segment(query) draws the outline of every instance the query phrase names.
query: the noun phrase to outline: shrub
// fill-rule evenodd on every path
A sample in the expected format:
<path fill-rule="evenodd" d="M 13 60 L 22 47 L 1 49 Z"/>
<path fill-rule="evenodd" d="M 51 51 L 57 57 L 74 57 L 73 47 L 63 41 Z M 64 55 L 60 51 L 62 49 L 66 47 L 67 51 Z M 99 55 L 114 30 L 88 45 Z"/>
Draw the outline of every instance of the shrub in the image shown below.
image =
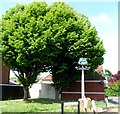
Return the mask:
<path fill-rule="evenodd" d="M 117 81 L 114 83 L 109 84 L 107 89 L 106 90 L 106 95 L 111 96 L 120 96 L 120 80 L 118 81 Z"/>
<path fill-rule="evenodd" d="M 120 96 L 120 72 L 119 70 L 117 74 L 111 76 L 108 80 L 108 88 L 106 90 L 106 94 L 109 96 Z"/>

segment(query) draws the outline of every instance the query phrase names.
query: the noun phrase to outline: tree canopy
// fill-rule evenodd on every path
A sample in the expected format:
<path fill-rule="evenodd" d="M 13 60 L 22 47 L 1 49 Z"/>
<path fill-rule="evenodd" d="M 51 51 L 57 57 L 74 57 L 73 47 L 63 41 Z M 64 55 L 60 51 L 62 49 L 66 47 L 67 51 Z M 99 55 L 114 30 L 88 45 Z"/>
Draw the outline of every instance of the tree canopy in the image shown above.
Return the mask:
<path fill-rule="evenodd" d="M 16 73 L 16 75 L 20 81 L 23 85 L 26 90 L 24 91 L 28 90 L 28 87 L 35 82 L 37 76 L 42 70 L 43 72 L 45 62 L 43 53 L 45 53 L 44 51 L 46 42 L 45 41 L 43 34 L 42 36 L 43 32 L 44 26 L 42 26 L 43 21 L 45 14 L 46 16 L 47 8 L 47 4 L 43 2 L 38 2 L 40 3 L 33 3 L 29 5 L 18 5 L 12 8 L 8 11 L 6 13 L 2 18 L 2 49 L 1 47 L 2 55 L 2 59 L 6 65 L 7 65 L 14 71 L 18 71 L 18 76 Z M 27 99 L 27 97 L 23 98 L 26 99 Z"/>
<path fill-rule="evenodd" d="M 54 86 L 56 90 L 60 92 L 72 81 L 74 81 L 76 69 L 75 68 L 76 64 L 73 64 L 78 61 L 81 56 L 87 58 L 88 64 L 91 68 L 91 70 L 95 69 L 99 65 L 103 63 L 103 56 L 105 52 L 102 41 L 101 41 L 95 28 L 96 27 L 92 27 L 90 22 L 86 16 L 77 12 L 71 7 L 63 2 L 56 2 L 49 6 L 44 2 L 35 2 L 28 5 L 18 5 L 6 12 L 6 13 L 2 18 L 2 45 L 1 50 L 3 58 L 4 63 L 14 70 L 18 71 L 19 75 L 17 76 L 23 85 L 27 87 L 34 82 L 38 74 L 49 69 L 51 70 L 53 77 Z"/>
<path fill-rule="evenodd" d="M 48 55 L 47 55 L 52 65 L 52 72 L 54 84 L 55 88 L 60 91 L 76 79 L 75 74 L 76 76 L 75 62 L 78 62 L 79 58 L 82 57 L 87 58 L 88 64 L 88 66 L 90 66 L 92 72 L 96 68 L 103 63 L 103 56 L 105 52 L 102 41 L 100 39 L 95 28 L 96 27 L 91 27 L 91 23 L 90 22 L 86 16 L 77 12 L 72 8 L 68 5 L 64 3 L 59 3 L 57 2 L 50 6 L 49 11 L 46 15 L 45 19 L 46 27 L 46 35 L 45 33 L 46 39 L 46 46 L 47 50 L 46 51 Z"/>

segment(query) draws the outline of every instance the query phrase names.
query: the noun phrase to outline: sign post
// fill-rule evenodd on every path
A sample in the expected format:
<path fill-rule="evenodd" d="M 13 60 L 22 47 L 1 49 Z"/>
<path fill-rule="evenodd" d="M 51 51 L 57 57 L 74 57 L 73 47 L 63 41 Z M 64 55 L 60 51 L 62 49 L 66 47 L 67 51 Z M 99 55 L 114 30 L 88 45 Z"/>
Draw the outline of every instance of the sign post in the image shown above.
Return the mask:
<path fill-rule="evenodd" d="M 84 80 L 84 70 L 89 70 L 91 68 L 84 66 L 88 64 L 87 60 L 85 59 L 87 58 L 80 58 L 78 62 L 79 65 L 83 65 L 82 66 L 81 68 L 80 66 L 75 68 L 78 70 L 82 70 L 82 74 L 81 85 L 81 93 L 83 105 L 84 108 L 84 106 L 85 102 L 84 104 L 85 98 L 85 87 L 84 83 L 85 85 Z"/>

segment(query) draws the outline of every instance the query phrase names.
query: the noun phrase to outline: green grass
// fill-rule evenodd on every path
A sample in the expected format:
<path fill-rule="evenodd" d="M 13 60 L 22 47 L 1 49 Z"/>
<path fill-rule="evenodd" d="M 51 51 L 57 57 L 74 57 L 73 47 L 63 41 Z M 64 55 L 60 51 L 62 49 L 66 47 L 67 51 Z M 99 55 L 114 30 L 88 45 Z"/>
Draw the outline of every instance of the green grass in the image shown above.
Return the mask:
<path fill-rule="evenodd" d="M 27 101 L 27 103 L 22 100 L 14 100 L 0 101 L 0 107 L 2 110 L 2 112 L 60 112 L 61 110 L 61 101 L 52 100 L 48 99 L 43 99 L 39 98 L 37 99 L 30 99 L 28 103 Z M 70 106 L 68 107 L 63 108 L 65 109 L 65 112 L 77 112 L 77 105 L 76 107 Z M 103 101 L 95 101 L 97 107 L 105 108 L 106 106 L 105 102 Z"/>
<path fill-rule="evenodd" d="M 22 100 L 14 100 L 4 101 L 0 101 L 0 105 L 2 109 L 2 112 L 59 112 L 60 110 L 60 101 L 51 100 L 45 99 L 30 99 L 30 102 L 27 102 L 27 103 Z"/>

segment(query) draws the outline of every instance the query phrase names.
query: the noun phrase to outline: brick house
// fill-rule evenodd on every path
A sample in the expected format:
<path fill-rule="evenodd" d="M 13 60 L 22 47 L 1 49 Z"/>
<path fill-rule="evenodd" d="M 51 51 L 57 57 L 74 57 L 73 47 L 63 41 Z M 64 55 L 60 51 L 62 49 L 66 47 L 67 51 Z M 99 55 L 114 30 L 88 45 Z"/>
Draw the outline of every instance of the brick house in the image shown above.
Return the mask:
<path fill-rule="evenodd" d="M 8 84 L 9 82 L 10 69 L 1 61 L 0 62 L 0 71 L 1 69 L 0 74 L 0 84 Z"/>
<path fill-rule="evenodd" d="M 99 69 L 94 70 L 99 74 L 93 79 L 89 77 L 85 76 L 85 96 L 95 100 L 103 100 L 105 99 L 104 82 L 105 78 L 100 75 L 103 73 L 103 68 L 101 65 L 97 68 Z M 64 100 L 76 100 L 80 98 L 81 98 L 81 82 L 79 79 L 78 81 L 71 83 L 70 87 L 65 89 L 64 90 L 61 95 L 61 99 Z M 52 75 L 48 75 L 41 80 L 44 81 L 45 84 L 45 81 L 47 85 L 47 82 L 52 82 Z"/>
<path fill-rule="evenodd" d="M 12 83 L 10 83 L 10 78 L 9 80 L 10 76 L 10 68 L 5 65 L 1 60 L 0 62 L 0 71 L 1 69 L 0 74 L 0 88 L 2 88 L 1 91 L 2 89 L 1 93 L 2 92 L 0 95 L 0 100 L 16 99 L 19 99 L 23 98 L 23 87 L 21 85 L 17 85 Z"/>

